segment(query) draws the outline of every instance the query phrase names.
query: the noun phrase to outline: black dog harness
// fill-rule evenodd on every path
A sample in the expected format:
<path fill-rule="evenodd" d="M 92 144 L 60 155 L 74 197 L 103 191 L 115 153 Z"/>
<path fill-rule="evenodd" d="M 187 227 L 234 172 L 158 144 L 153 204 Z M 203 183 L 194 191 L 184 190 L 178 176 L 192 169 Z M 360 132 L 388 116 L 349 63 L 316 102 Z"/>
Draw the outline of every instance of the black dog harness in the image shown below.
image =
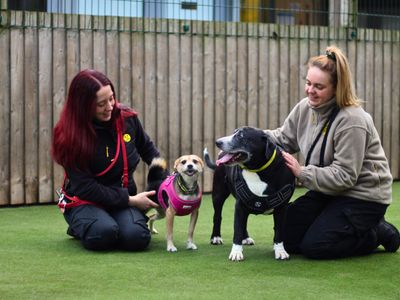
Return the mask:
<path fill-rule="evenodd" d="M 242 167 L 236 166 L 231 168 L 230 167 L 230 174 L 228 175 L 235 179 L 231 190 L 235 191 L 235 196 L 243 202 L 248 209 L 256 214 L 261 214 L 267 211 L 278 207 L 284 203 L 288 202 L 293 194 L 295 187 L 294 182 L 290 184 L 286 184 L 279 189 L 271 194 L 264 196 L 257 196 L 250 190 L 245 181 L 242 174 Z M 277 175 L 273 172 L 269 172 L 270 178 Z M 251 172 L 253 170 L 247 170 Z"/>

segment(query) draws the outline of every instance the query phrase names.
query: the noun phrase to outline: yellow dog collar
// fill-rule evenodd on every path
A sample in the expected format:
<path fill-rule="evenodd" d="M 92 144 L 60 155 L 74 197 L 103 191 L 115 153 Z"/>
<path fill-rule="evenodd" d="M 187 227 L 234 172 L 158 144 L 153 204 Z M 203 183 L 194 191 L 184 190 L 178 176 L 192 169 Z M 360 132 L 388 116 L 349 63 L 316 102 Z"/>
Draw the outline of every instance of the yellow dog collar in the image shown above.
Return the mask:
<path fill-rule="evenodd" d="M 263 166 L 258 169 L 249 169 L 243 165 L 241 164 L 240 166 L 241 168 L 254 173 L 263 171 L 264 170 L 271 165 L 271 164 L 274 160 L 276 156 L 276 148 L 275 148 L 272 156 Z"/>

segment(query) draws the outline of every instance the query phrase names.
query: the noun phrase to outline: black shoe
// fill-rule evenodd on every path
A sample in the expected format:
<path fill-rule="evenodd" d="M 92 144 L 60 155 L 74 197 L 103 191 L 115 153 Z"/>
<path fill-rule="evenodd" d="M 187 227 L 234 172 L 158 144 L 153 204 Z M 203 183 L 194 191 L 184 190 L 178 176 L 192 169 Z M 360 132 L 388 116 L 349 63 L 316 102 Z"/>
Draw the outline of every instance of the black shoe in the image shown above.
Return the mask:
<path fill-rule="evenodd" d="M 400 236 L 399 232 L 395 226 L 387 222 L 383 219 L 378 223 L 377 230 L 378 243 L 384 247 L 387 252 L 395 252 L 399 249 L 400 243 Z"/>

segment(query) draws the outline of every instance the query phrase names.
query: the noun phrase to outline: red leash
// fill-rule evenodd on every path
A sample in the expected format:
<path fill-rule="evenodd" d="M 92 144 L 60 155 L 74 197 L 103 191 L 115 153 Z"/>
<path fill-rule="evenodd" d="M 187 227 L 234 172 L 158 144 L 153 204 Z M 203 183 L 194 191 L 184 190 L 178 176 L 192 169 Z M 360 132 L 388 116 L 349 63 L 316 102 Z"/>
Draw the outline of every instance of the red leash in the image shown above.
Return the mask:
<path fill-rule="evenodd" d="M 106 169 L 99 173 L 95 175 L 97 177 L 102 176 L 108 172 L 115 164 L 119 156 L 120 148 L 122 148 L 123 162 L 123 174 L 121 178 L 122 187 L 128 187 L 128 163 L 125 144 L 123 141 L 123 136 L 120 122 L 117 121 L 116 128 L 117 126 L 117 147 L 115 156 L 110 165 Z M 64 188 L 67 176 L 65 172 L 63 184 L 61 190 L 59 194 L 59 199 L 58 206 L 64 214 L 65 209 L 74 207 L 86 204 L 93 205 L 97 205 L 91 201 L 83 200 L 76 196 L 71 197 L 66 194 Z M 67 202 L 66 199 L 70 201 L 71 202 Z"/>

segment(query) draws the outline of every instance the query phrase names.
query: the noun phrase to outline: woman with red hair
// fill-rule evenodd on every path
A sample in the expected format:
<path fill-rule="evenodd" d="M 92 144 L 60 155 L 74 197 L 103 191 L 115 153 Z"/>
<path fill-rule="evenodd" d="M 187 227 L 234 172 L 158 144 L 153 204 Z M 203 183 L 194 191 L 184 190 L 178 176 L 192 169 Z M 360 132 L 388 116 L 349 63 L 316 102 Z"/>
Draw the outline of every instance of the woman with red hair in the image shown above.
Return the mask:
<path fill-rule="evenodd" d="M 52 151 L 53 159 L 65 169 L 65 180 L 60 194 L 59 207 L 64 213 L 64 217 L 69 226 L 67 233 L 80 240 L 84 248 L 92 250 L 107 250 L 118 248 L 133 251 L 143 250 L 148 246 L 151 236 L 144 211 L 158 205 L 148 198 L 156 193 L 153 191 L 138 193 L 133 174 L 141 158 L 147 164 L 160 155 L 159 151 L 144 130 L 135 111 L 118 103 L 112 82 L 103 74 L 94 70 L 83 70 L 74 77 L 70 85 L 66 102 L 53 132 Z"/>

